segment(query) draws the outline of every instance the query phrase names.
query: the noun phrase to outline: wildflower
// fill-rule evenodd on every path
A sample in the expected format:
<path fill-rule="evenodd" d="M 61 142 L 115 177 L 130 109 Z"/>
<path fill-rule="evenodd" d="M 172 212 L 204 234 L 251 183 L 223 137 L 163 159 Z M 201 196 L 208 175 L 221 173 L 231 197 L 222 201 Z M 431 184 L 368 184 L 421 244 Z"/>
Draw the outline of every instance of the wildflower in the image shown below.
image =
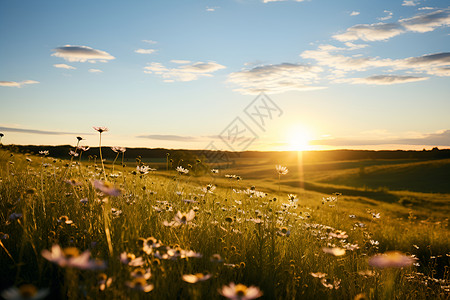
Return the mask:
<path fill-rule="evenodd" d="M 151 270 L 149 269 L 137 268 L 132 272 L 130 273 L 131 277 L 136 278 L 142 278 L 146 280 L 150 279 L 151 275 Z"/>
<path fill-rule="evenodd" d="M 186 169 L 181 166 L 179 166 L 175 169 L 177 170 L 179 174 L 188 174 L 189 172 L 190 171 Z"/>
<path fill-rule="evenodd" d="M 76 137 L 78 141 L 84 140 L 83 139 L 83 138 L 79 136 Z"/>
<path fill-rule="evenodd" d="M 72 156 L 76 157 L 80 155 L 76 152 L 77 151 L 70 150 L 69 155 Z"/>
<path fill-rule="evenodd" d="M 149 255 L 152 253 L 153 249 L 157 248 L 161 246 L 161 242 L 156 240 L 156 238 L 152 237 L 150 237 L 146 239 L 142 238 L 139 239 L 138 242 L 144 252 Z"/>
<path fill-rule="evenodd" d="M 38 290 L 34 285 L 30 284 L 23 284 L 25 285 L 21 285 L 18 289 L 17 287 L 12 287 L 8 289 L 3 291 L 1 294 L 2 297 L 7 300 L 13 300 L 32 299 L 36 300 L 46 298 L 49 293 L 49 289 L 44 289 Z"/>
<path fill-rule="evenodd" d="M 75 179 L 72 179 L 68 180 L 64 180 L 64 182 L 71 185 L 72 186 L 81 186 L 82 184 L 81 182 L 77 182 Z"/>
<path fill-rule="evenodd" d="M 211 173 L 216 174 L 220 173 L 219 172 L 219 170 L 217 169 L 211 169 Z"/>
<path fill-rule="evenodd" d="M 104 181 L 94 180 L 93 183 L 92 183 L 95 188 L 99 190 L 103 193 L 112 196 L 118 196 L 121 194 L 121 190 L 114 187 L 111 183 Z"/>
<path fill-rule="evenodd" d="M 336 280 L 337 279 L 334 279 L 333 284 L 329 283 L 328 283 L 326 278 L 322 278 L 321 281 L 322 285 L 327 288 L 330 289 L 339 289 L 341 281 L 340 279 Z"/>
<path fill-rule="evenodd" d="M 90 148 L 89 146 L 78 146 L 77 148 L 78 150 L 82 150 L 84 152 L 88 151 Z"/>
<path fill-rule="evenodd" d="M 372 213 L 372 218 L 375 219 L 379 219 L 380 217 L 380 213 Z"/>
<path fill-rule="evenodd" d="M 255 299 L 260 297 L 264 294 L 260 291 L 260 289 L 254 286 L 252 286 L 248 287 L 242 284 L 239 284 L 235 285 L 234 283 L 230 283 L 229 286 L 224 285 L 219 291 L 220 294 L 228 299 L 237 300 Z"/>
<path fill-rule="evenodd" d="M 40 253 L 44 258 L 62 267 L 71 267 L 81 269 L 90 269 L 92 270 L 97 269 L 101 269 L 105 268 L 104 262 L 94 260 L 90 260 L 90 252 L 91 251 L 87 250 L 80 254 L 79 250 L 74 247 L 70 247 L 63 249 L 58 245 L 54 244 L 52 247 L 51 252 L 45 249 Z"/>
<path fill-rule="evenodd" d="M 289 237 L 290 235 L 290 229 L 289 231 L 287 227 L 281 227 L 279 231 L 278 230 L 277 235 L 282 236 L 284 236 Z"/>
<path fill-rule="evenodd" d="M 109 130 L 107 127 L 99 127 L 93 126 L 93 129 L 99 132 L 100 133 L 105 132 Z"/>
<path fill-rule="evenodd" d="M 334 256 L 340 256 L 345 255 L 346 251 L 347 250 L 337 247 L 330 248 L 324 247 L 322 249 L 324 253 L 330 254 Z"/>
<path fill-rule="evenodd" d="M 223 262 L 223 260 L 221 256 L 219 255 L 221 254 L 214 254 L 210 257 L 210 261 L 214 263 L 218 263 Z"/>
<path fill-rule="evenodd" d="M 110 276 L 109 279 L 105 273 L 102 273 L 98 275 L 98 280 L 99 290 L 102 291 L 103 291 L 112 284 L 112 279 Z"/>
<path fill-rule="evenodd" d="M 28 157 L 26 157 L 26 161 L 30 163 L 33 161 Z"/>
<path fill-rule="evenodd" d="M 68 218 L 70 217 L 65 216 L 61 216 L 60 218 L 59 216 L 58 223 L 64 223 L 68 225 L 73 224 L 73 221 Z"/>
<path fill-rule="evenodd" d="M 120 254 L 120 261 L 124 264 L 126 264 L 130 266 L 136 266 L 134 267 L 142 266 L 144 263 L 142 257 L 135 258 L 137 257 L 133 254 L 125 252 L 124 252 Z"/>
<path fill-rule="evenodd" d="M 14 213 L 16 212 L 12 213 L 9 217 L 9 220 L 13 221 L 17 220 L 22 217 L 22 214 L 20 213 Z"/>
<path fill-rule="evenodd" d="M 148 284 L 146 280 L 143 278 L 136 278 L 132 280 L 134 281 L 127 281 L 125 284 L 130 288 L 138 291 L 142 291 L 146 293 L 151 291 L 154 289 L 154 285 L 152 284 Z"/>
<path fill-rule="evenodd" d="M 190 283 L 195 283 L 205 281 L 211 278 L 213 276 L 210 274 L 196 273 L 198 274 L 187 274 L 182 276 L 183 281 Z"/>
<path fill-rule="evenodd" d="M 296 202 L 298 201 L 297 196 L 298 195 L 292 194 L 288 194 L 288 200 L 292 202 Z"/>
<path fill-rule="evenodd" d="M 118 152 L 122 153 L 126 152 L 126 148 L 124 147 L 113 146 L 112 148 L 111 146 L 111 150 L 116 153 L 120 153 Z"/>
<path fill-rule="evenodd" d="M 279 165 L 277 165 L 276 168 L 277 173 L 280 175 L 285 175 L 289 172 L 288 171 L 287 167 Z"/>
<path fill-rule="evenodd" d="M 327 276 L 327 275 L 328 274 L 319 272 L 315 273 L 311 272 L 310 274 L 312 274 L 310 275 L 316 278 L 323 278 Z"/>
<path fill-rule="evenodd" d="M 217 187 L 211 184 L 208 184 L 206 187 L 202 188 L 202 192 L 206 194 L 207 193 L 213 193 L 213 192 L 216 188 Z"/>
<path fill-rule="evenodd" d="M 140 173 L 141 175 L 145 175 L 149 173 L 150 167 L 148 166 L 143 165 L 141 166 L 137 166 L 136 168 L 136 172 Z"/>
<path fill-rule="evenodd" d="M 383 254 L 378 254 L 374 256 L 369 259 L 369 265 L 379 268 L 399 268 L 406 267 L 412 265 L 415 260 L 413 257 L 404 255 L 403 253 L 396 251 L 389 251 Z"/>
<path fill-rule="evenodd" d="M 363 271 L 358 271 L 358 274 L 365 277 L 371 277 L 375 275 L 375 272 L 371 270 L 361 270 Z"/>
<path fill-rule="evenodd" d="M 178 211 L 174 218 L 174 220 L 176 223 L 185 225 L 187 224 L 195 218 L 195 212 L 192 210 L 191 210 L 187 213 L 180 213 L 182 212 Z"/>
<path fill-rule="evenodd" d="M 45 151 L 39 151 L 39 154 L 42 155 L 46 156 L 49 155 L 49 151 L 47 150 L 43 150 Z"/>

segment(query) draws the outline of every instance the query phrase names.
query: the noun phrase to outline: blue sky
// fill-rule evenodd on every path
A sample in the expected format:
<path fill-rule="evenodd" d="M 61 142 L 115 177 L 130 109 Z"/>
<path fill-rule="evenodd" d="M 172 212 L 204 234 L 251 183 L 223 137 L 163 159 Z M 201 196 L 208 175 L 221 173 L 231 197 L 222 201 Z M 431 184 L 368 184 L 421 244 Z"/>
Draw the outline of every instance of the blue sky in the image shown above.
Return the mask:
<path fill-rule="evenodd" d="M 5 135 L 1 142 L 8 144 L 75 144 L 77 135 L 82 135 L 89 146 L 98 142 L 92 126 L 106 126 L 111 130 L 103 135 L 106 145 L 203 149 L 212 142 L 218 150 L 231 148 L 222 137 L 237 116 L 249 127 L 255 138 L 247 149 L 268 150 L 352 148 L 359 149 L 421 149 L 435 146 L 450 147 L 450 29 L 450 10 L 447 1 L 417 0 L 381 1 L 367 0 L 351 1 L 317 0 L 303 1 L 224 0 L 220 1 L 2 1 L 0 12 L 0 131 Z M 262 91 L 279 107 L 281 113 L 267 121 L 262 129 L 243 111 Z"/>

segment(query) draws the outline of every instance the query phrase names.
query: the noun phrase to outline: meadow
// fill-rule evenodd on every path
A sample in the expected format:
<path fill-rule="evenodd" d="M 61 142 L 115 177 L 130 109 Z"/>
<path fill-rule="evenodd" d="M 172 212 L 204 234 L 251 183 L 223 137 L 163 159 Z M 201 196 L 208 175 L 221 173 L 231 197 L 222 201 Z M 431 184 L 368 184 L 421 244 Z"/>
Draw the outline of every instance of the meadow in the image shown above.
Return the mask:
<path fill-rule="evenodd" d="M 51 152 L 26 154 L 0 149 L 0 294 L 6 299 L 221 299 L 448 299 L 450 295 L 449 259 L 450 255 L 449 208 L 450 190 L 445 177 L 450 167 L 450 160 L 350 160 L 303 163 L 301 156 L 273 156 L 266 158 L 237 158 L 231 166 L 198 172 L 200 164 L 211 167 L 199 159 L 191 162 L 178 160 L 153 162 L 129 156 L 124 148 L 115 148 L 117 160 L 107 159 L 84 159 L 90 152 L 74 147 L 66 159 L 53 158 Z"/>

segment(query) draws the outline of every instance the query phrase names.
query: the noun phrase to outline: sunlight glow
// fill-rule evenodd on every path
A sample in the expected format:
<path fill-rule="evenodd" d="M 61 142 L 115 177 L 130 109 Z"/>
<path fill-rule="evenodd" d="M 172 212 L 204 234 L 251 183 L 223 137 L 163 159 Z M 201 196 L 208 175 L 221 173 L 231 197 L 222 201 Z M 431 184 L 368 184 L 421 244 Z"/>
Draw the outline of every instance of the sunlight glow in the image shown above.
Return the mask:
<path fill-rule="evenodd" d="M 287 140 L 288 144 L 286 150 L 295 151 L 300 151 L 311 150 L 311 145 L 310 147 L 309 142 L 311 139 L 311 135 L 310 133 L 304 126 L 300 125 L 295 125 L 288 133 Z"/>

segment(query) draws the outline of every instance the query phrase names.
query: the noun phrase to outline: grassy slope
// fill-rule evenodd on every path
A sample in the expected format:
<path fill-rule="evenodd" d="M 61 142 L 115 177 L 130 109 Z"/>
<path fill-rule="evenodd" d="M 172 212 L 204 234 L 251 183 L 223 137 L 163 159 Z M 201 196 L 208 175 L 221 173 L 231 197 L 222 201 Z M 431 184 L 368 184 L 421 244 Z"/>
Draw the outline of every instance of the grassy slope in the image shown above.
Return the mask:
<path fill-rule="evenodd" d="M 155 299 L 187 297 L 193 292 L 180 279 L 181 274 L 208 271 L 214 273 L 214 279 L 196 287 L 205 299 L 216 299 L 218 287 L 231 281 L 260 286 L 268 299 L 278 298 L 319 299 L 330 298 L 349 299 L 362 292 L 372 299 L 386 297 L 383 283 L 390 272 L 381 272 L 374 278 L 362 278 L 355 271 L 367 269 L 367 256 L 394 249 L 417 255 L 421 261 L 420 272 L 445 278 L 444 266 L 448 265 L 444 255 L 450 252 L 448 224 L 444 215 L 428 203 L 440 202 L 431 194 L 408 193 L 426 201 L 410 208 L 392 201 L 378 201 L 362 190 L 346 187 L 348 192 L 354 191 L 355 195 L 345 194 L 334 205 L 322 204 L 322 197 L 328 197 L 330 192 L 341 191 L 339 187 L 306 181 L 294 164 L 288 164 L 291 172 L 282 178 L 280 194 L 272 160 L 245 161 L 215 177 L 177 177 L 174 173 L 161 172 L 143 177 L 127 175 L 124 181 L 120 178 L 114 181 L 126 190 L 126 195 L 113 200 L 111 205 L 123 211 L 123 216 L 110 220 L 115 255 L 108 256 L 100 204 L 94 201 L 96 197 L 89 180 L 96 174 L 93 167 L 84 165 L 81 178 L 75 167 L 69 176 L 83 182 L 82 186 L 74 189 L 58 180 L 65 169 L 64 164 L 48 162 L 59 168 L 48 167 L 41 176 L 40 158 L 32 157 L 33 163 L 27 164 L 22 154 L 14 157 L 15 164 L 7 167 L 8 154 L 0 151 L 1 174 L 0 193 L 1 199 L 0 230 L 11 236 L 3 242 L 18 264 L 13 264 L 3 251 L 0 258 L 2 285 L 19 284 L 26 281 L 45 287 L 50 285 L 54 294 L 68 286 L 64 273 L 41 258 L 39 253 L 56 242 L 64 246 L 72 245 L 82 249 L 91 249 L 94 256 L 108 260 L 107 274 L 115 278 L 112 288 L 103 296 L 95 290 L 95 273 L 83 272 L 80 278 L 91 298 L 105 297 L 116 298 L 124 297 L 139 298 L 138 294 L 126 290 L 123 283 L 129 279 L 129 268 L 118 263 L 117 255 L 123 251 L 138 253 L 137 238 L 153 235 L 168 245 L 176 245 L 203 253 L 206 259 L 181 262 L 164 262 L 159 266 L 151 266 L 155 288 L 151 295 Z M 348 242 L 359 243 L 361 249 L 341 258 L 328 257 L 320 249 L 329 241 L 318 238 L 308 228 L 308 224 L 322 224 L 349 232 Z M 396 295 L 401 298 L 419 299 L 440 294 L 439 288 L 421 285 L 414 280 L 407 280 L 412 270 L 405 269 L 398 273 Z M 195 227 L 175 229 L 163 227 L 162 220 L 171 220 L 176 210 L 187 211 L 195 205 L 200 206 Z M 198 187 L 211 182 L 218 186 L 216 192 L 197 204 L 185 204 L 174 192 L 181 190 L 187 195 L 191 193 L 198 195 Z M 319 271 L 327 273 L 330 278 L 342 279 L 341 289 L 329 291 L 308 274 Z M 230 189 L 246 189 L 252 186 L 270 195 L 264 200 L 250 198 L 243 194 L 233 194 Z M 274 217 L 273 211 L 280 211 L 276 220 L 262 227 L 244 220 L 261 214 Z M 237 264 L 243 262 L 246 266 L 232 268 L 212 265 L 207 258 L 214 253 L 220 253 L 226 263 Z M 286 193 L 298 193 L 298 208 L 286 212 L 279 204 L 287 202 Z M 288 226 L 292 235 L 288 238 L 278 237 L 273 226 Z M 65 227 L 56 221 L 62 215 L 68 215 L 77 227 Z M 8 222 L 8 216 L 17 210 L 25 215 L 21 223 Z M 172 209 L 158 213 L 152 207 L 156 205 L 163 207 L 156 201 L 167 201 Z M 242 175 L 244 180 L 236 181 L 223 178 L 226 173 Z M 18 201 L 30 187 L 38 192 L 25 197 L 25 201 Z M 88 207 L 78 203 L 81 197 L 89 197 Z M 229 216 L 236 219 L 231 225 L 223 220 Z M 381 219 L 374 219 L 370 213 L 381 213 Z M 354 227 L 357 222 L 364 222 L 366 227 Z M 380 242 L 378 246 L 370 245 L 371 240 Z M 443 255 L 438 259 L 432 260 L 431 255 Z M 387 191 L 388 195 L 405 194 Z M 278 201 L 267 204 L 275 196 Z M 15 175 L 7 175 L 7 169 Z M 92 242 L 99 244 L 93 248 Z M 132 171 L 130 166 L 125 173 Z"/>

